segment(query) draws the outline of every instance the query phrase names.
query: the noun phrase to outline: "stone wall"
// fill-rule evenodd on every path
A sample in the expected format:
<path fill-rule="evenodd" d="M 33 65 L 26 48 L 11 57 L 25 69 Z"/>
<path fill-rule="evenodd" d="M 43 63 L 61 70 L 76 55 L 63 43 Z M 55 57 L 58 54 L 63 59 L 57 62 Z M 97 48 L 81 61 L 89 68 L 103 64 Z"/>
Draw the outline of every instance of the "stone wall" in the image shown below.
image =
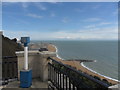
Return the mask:
<path fill-rule="evenodd" d="M 48 62 L 50 62 L 46 59 L 49 57 L 55 57 L 56 55 L 56 53 L 55 52 L 51 52 L 47 51 L 40 52 L 36 50 L 34 51 L 29 51 L 28 56 L 28 61 L 29 65 L 28 63 L 29 69 L 32 69 L 32 78 L 40 78 L 42 82 L 43 81 L 47 81 L 48 79 Z M 19 51 L 21 52 L 16 52 L 16 54 L 18 58 L 18 79 L 20 76 L 20 70 L 25 70 L 23 69 L 24 65 L 24 51 Z"/>

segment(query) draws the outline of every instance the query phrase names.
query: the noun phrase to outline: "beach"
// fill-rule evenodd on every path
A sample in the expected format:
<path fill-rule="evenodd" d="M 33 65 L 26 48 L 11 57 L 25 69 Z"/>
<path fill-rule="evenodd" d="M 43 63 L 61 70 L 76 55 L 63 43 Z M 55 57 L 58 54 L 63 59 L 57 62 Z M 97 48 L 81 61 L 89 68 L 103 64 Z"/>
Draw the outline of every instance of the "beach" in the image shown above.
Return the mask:
<path fill-rule="evenodd" d="M 72 61 L 74 60 L 70 61 L 66 61 L 62 59 L 62 58 L 57 55 L 57 57 L 52 58 L 63 63 L 64 64 L 66 64 L 77 69 L 78 70 L 83 72 L 87 74 L 92 76 L 96 76 L 100 78 L 101 80 L 104 79 L 105 79 L 109 82 L 113 84 L 113 85 L 118 83 L 119 82 L 113 79 L 100 74 L 94 71 L 89 68 L 88 68 L 85 66 L 84 65 L 82 62 L 78 61 Z M 58 53 L 57 52 L 57 47 L 55 45 L 51 44 L 50 43 L 47 47 L 49 51 L 54 52 Z"/>

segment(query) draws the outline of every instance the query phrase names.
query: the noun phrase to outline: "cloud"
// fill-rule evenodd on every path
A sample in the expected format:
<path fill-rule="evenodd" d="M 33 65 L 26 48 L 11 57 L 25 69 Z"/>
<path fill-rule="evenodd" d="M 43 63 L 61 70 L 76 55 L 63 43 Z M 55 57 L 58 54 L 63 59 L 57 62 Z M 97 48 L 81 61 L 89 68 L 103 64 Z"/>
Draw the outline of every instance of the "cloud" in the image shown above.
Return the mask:
<path fill-rule="evenodd" d="M 85 28 L 95 28 L 97 26 L 95 25 L 87 25 L 89 26 L 85 26 Z"/>
<path fill-rule="evenodd" d="M 78 12 L 83 12 L 83 10 L 79 8 L 76 8 L 75 11 Z"/>
<path fill-rule="evenodd" d="M 32 30 L 26 31 L 28 30 L 12 31 L 4 30 L 4 33 L 5 35 L 10 37 L 11 38 L 15 38 L 15 37 L 19 38 L 23 36 L 30 36 L 32 40 L 53 40 L 57 39 L 57 40 L 61 39 L 64 40 L 62 39 L 77 40 L 101 40 L 99 39 L 104 40 L 117 40 L 118 38 L 118 28 L 116 27 L 110 27 L 108 28 L 104 28 L 100 29 L 102 28 L 93 29 L 85 30 L 87 29 L 79 30 L 74 30 L 74 32 L 73 32 L 66 30 L 61 30 L 57 32 L 40 32 L 37 30 Z"/>
<path fill-rule="evenodd" d="M 62 39 L 74 39 L 74 37 L 66 36 L 62 37 L 57 37 L 55 38 Z"/>
<path fill-rule="evenodd" d="M 33 18 L 37 18 L 40 19 L 44 17 L 36 14 L 31 14 L 31 13 L 26 16 L 28 16 Z"/>
<path fill-rule="evenodd" d="M 34 3 L 35 6 L 39 9 L 44 11 L 48 9 L 45 7 L 46 6 L 41 3 Z"/>
<path fill-rule="evenodd" d="M 50 2 L 48 3 L 54 4 L 58 4 L 58 2 L 56 2 L 52 1 L 54 2 Z"/>
<path fill-rule="evenodd" d="M 65 17 L 65 19 L 64 17 L 61 21 L 64 23 L 66 23 L 70 22 L 70 19 L 69 19 Z"/>
<path fill-rule="evenodd" d="M 118 15 L 118 12 L 120 13 L 120 9 L 119 8 L 119 12 L 118 9 L 114 11 L 113 14 L 114 15 Z"/>
<path fill-rule="evenodd" d="M 52 12 L 50 15 L 51 17 L 55 17 L 56 16 L 55 13 Z"/>
<path fill-rule="evenodd" d="M 115 24 L 117 23 L 105 22 L 100 22 L 100 23 L 88 25 L 87 24 L 84 28 L 90 29 L 94 29 L 98 28 L 102 26 L 114 24 Z"/>
<path fill-rule="evenodd" d="M 98 24 L 99 26 L 104 25 L 108 25 L 113 23 L 110 22 L 103 22 Z"/>
<path fill-rule="evenodd" d="M 59 2 L 61 0 L 2 0 L 2 2 Z"/>
<path fill-rule="evenodd" d="M 97 9 L 101 7 L 101 5 L 95 5 L 91 8 L 96 9 Z"/>
<path fill-rule="evenodd" d="M 118 28 L 116 27 L 112 27 L 108 28 L 101 28 L 103 29 L 99 28 L 86 30 L 85 29 L 81 30 L 75 30 L 74 34 L 73 32 L 59 32 L 58 36 L 59 34 L 59 37 L 64 37 L 65 38 L 69 37 L 69 39 L 79 39 L 79 40 L 83 39 L 87 40 L 92 39 L 98 40 L 99 39 L 104 39 L 102 40 L 106 39 L 110 39 L 108 40 L 114 39 L 118 39 Z"/>
<path fill-rule="evenodd" d="M 109 34 L 117 34 L 118 32 L 118 31 L 117 27 L 113 27 L 109 28 L 98 28 L 94 29 L 96 28 L 87 30 L 81 30 L 78 32 L 83 33 L 92 34 L 90 33 L 94 34 L 106 34 L 106 36 Z M 98 35 L 98 36 L 99 36 L 100 35 Z"/>
<path fill-rule="evenodd" d="M 22 2 L 22 6 L 23 8 L 27 8 L 28 7 L 28 3 L 24 2 Z"/>
<path fill-rule="evenodd" d="M 90 30 L 81 30 L 75 33 L 69 32 L 58 32 L 56 35 L 58 36 L 55 38 L 64 39 L 70 39 L 85 40 L 89 40 L 93 39 L 97 40 L 101 39 L 105 40 L 104 39 L 112 40 L 110 39 L 117 39 L 118 37 L 118 29 L 116 28 L 104 28 L 106 29 L 102 29 Z"/>
<path fill-rule="evenodd" d="M 83 21 L 85 22 L 92 22 L 101 21 L 101 18 L 89 18 L 85 20 Z"/>

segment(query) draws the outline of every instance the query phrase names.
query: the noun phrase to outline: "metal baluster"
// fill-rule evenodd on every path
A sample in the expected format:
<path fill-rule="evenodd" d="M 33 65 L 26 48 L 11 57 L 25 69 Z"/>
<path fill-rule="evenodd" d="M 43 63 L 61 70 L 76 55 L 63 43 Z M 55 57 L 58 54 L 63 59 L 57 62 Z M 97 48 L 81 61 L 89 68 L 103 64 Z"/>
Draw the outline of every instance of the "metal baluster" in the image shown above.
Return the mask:
<path fill-rule="evenodd" d="M 55 76 L 54 65 L 53 68 L 53 81 L 55 84 Z"/>
<path fill-rule="evenodd" d="M 63 75 L 63 90 L 64 90 L 64 73 Z"/>
<path fill-rule="evenodd" d="M 52 71 L 51 69 L 52 73 L 52 82 L 54 82 L 53 73 L 53 65 L 52 67 Z"/>
<path fill-rule="evenodd" d="M 50 66 L 50 80 L 52 80 L 52 66 Z"/>
<path fill-rule="evenodd" d="M 66 90 L 67 90 L 68 86 L 67 77 L 66 75 Z"/>
<path fill-rule="evenodd" d="M 71 90 L 71 85 L 70 76 L 69 79 L 69 90 Z"/>
<path fill-rule="evenodd" d="M 50 78 L 50 65 L 48 63 L 48 81 Z"/>
<path fill-rule="evenodd" d="M 61 73 L 60 71 L 60 90 L 61 90 L 62 82 L 61 84 L 62 80 L 61 77 Z"/>
<path fill-rule="evenodd" d="M 55 69 L 55 71 L 56 75 L 55 76 L 56 84 L 57 86 L 57 69 Z"/>
<path fill-rule="evenodd" d="M 75 86 L 73 82 L 73 90 L 75 90 Z"/>
<path fill-rule="evenodd" d="M 58 86 L 58 71 L 56 67 L 56 86 Z"/>
<path fill-rule="evenodd" d="M 51 65 L 49 63 L 49 71 L 50 69 L 49 73 L 50 71 L 49 80 L 51 80 Z"/>
<path fill-rule="evenodd" d="M 59 70 L 58 72 L 58 90 L 59 88 Z"/>
<path fill-rule="evenodd" d="M 54 80 L 55 82 L 54 82 L 56 86 L 56 70 L 54 67 Z"/>

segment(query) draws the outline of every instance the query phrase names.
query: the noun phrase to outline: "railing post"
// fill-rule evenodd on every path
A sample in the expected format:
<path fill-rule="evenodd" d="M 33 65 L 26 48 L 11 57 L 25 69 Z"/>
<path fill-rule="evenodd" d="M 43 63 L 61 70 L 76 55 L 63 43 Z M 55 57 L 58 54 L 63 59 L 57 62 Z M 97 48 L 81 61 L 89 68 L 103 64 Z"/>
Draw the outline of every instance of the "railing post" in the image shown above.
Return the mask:
<path fill-rule="evenodd" d="M 58 89 L 60 88 L 59 85 L 60 87 L 59 82 L 60 82 L 59 71 L 58 72 Z"/>
<path fill-rule="evenodd" d="M 67 87 L 68 89 L 68 84 L 67 80 L 68 80 L 66 75 L 66 90 L 68 90 Z"/>
<path fill-rule="evenodd" d="M 57 85 L 57 71 L 55 67 L 55 85 Z"/>
<path fill-rule="evenodd" d="M 60 90 L 62 89 L 62 82 L 61 75 L 61 71 L 60 73 Z"/>
<path fill-rule="evenodd" d="M 71 90 L 71 80 L 69 76 L 69 90 Z"/>
<path fill-rule="evenodd" d="M 64 73 L 63 75 L 63 90 L 64 90 Z"/>

